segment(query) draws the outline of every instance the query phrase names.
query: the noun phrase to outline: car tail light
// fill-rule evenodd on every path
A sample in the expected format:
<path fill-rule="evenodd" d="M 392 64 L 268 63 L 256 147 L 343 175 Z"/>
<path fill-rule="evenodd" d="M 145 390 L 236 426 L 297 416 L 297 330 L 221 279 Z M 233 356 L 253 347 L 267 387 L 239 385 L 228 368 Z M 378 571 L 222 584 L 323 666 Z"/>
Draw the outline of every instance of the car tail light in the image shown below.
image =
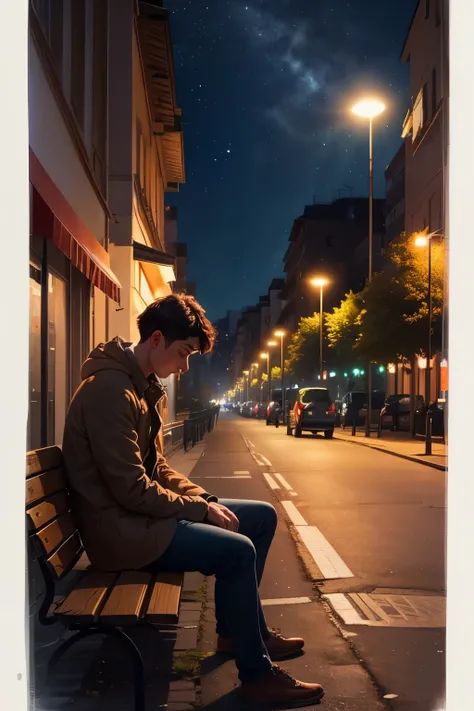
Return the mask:
<path fill-rule="evenodd" d="M 270 406 L 268 406 L 267 409 L 267 416 L 270 416 L 270 412 L 271 412 Z"/>
<path fill-rule="evenodd" d="M 331 415 L 335 415 L 336 413 L 336 408 L 334 403 L 331 403 L 330 407 L 329 408 L 326 413 L 326 414 Z"/>
<path fill-rule="evenodd" d="M 297 402 L 295 405 L 296 415 L 300 417 L 304 409 L 304 405 L 300 402 Z"/>

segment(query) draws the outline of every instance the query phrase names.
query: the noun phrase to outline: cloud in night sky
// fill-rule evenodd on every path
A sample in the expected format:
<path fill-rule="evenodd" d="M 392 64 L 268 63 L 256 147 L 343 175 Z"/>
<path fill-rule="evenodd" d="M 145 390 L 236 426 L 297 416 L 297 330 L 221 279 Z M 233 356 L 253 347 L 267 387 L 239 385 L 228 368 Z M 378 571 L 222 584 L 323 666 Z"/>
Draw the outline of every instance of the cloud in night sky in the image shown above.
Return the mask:
<path fill-rule="evenodd" d="M 188 244 L 190 278 L 198 283 L 198 295 L 212 318 L 256 301 L 267 289 L 273 277 L 282 275 L 283 259 L 293 221 L 311 200 L 330 201 L 347 185 L 354 195 L 367 195 L 367 126 L 349 113 L 350 101 L 370 90 L 382 95 L 389 109 L 375 128 L 375 195 L 384 196 L 384 169 L 399 147 L 401 124 L 409 103 L 407 67 L 400 64 L 399 55 L 417 0 L 399 0 L 395 3 L 355 0 L 319 2 L 304 0 L 164 0 L 171 13 L 171 25 L 175 57 L 178 101 L 183 110 L 186 184 L 167 200 L 179 208 L 179 239 Z"/>

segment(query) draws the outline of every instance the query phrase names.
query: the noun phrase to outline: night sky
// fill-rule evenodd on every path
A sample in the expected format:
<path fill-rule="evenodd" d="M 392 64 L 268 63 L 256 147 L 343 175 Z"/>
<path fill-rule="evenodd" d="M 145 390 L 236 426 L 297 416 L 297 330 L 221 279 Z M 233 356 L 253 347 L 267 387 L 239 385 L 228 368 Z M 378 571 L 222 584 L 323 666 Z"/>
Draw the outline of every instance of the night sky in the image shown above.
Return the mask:
<path fill-rule="evenodd" d="M 408 67 L 398 61 L 417 0 L 331 0 L 165 0 L 170 13 L 179 106 L 183 109 L 186 183 L 167 203 L 179 205 L 178 239 L 188 244 L 188 279 L 197 282 L 197 296 L 213 320 L 225 315 L 226 309 L 238 309 L 257 302 L 274 277 L 283 276 L 283 261 L 293 220 L 302 213 L 306 203 L 331 201 L 341 195 L 367 196 L 368 148 L 368 124 L 349 112 L 354 100 L 371 93 L 385 101 L 388 110 L 377 121 L 374 133 L 375 196 L 385 196 L 384 171 L 401 142 L 401 124 L 409 106 Z"/>

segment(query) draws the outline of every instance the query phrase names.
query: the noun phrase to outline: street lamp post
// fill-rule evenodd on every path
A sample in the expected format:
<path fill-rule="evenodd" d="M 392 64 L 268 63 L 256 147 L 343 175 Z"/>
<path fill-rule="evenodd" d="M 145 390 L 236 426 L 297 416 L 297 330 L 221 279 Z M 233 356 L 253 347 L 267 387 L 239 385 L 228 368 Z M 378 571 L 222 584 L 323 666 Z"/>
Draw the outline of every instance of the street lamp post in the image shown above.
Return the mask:
<path fill-rule="evenodd" d="M 328 281 L 327 279 L 320 277 L 311 280 L 311 284 L 314 286 L 319 287 L 320 291 L 320 310 L 319 317 L 320 315 L 319 340 L 319 365 L 320 379 L 322 383 L 323 377 L 323 314 L 323 289 L 325 285 L 327 285 Z"/>
<path fill-rule="evenodd" d="M 268 386 L 267 384 L 268 392 L 268 401 L 269 403 L 271 399 L 270 396 L 270 382 L 271 378 L 270 365 L 270 355 L 269 351 L 261 352 L 260 356 L 262 359 L 266 359 L 267 363 L 267 380 Z"/>
<path fill-rule="evenodd" d="M 428 284 L 427 288 L 428 316 L 427 353 L 425 377 L 425 393 L 427 410 L 426 415 L 425 450 L 426 455 L 432 455 L 432 430 L 430 414 L 431 386 L 431 368 L 432 346 L 432 253 L 431 249 L 432 243 L 432 235 L 421 236 L 421 235 L 415 238 L 415 245 L 418 247 L 428 247 Z"/>
<path fill-rule="evenodd" d="M 269 392 L 269 403 L 272 399 L 271 379 L 271 367 L 270 354 L 270 350 L 268 352 L 269 356 L 268 365 L 268 370 Z M 272 348 L 278 346 L 276 342 L 270 339 L 267 343 L 268 348 L 270 349 Z"/>
<path fill-rule="evenodd" d="M 248 370 L 244 370 L 243 373 L 246 377 L 246 402 L 248 402 L 249 398 L 249 372 Z"/>
<path fill-rule="evenodd" d="M 284 344 L 285 330 L 279 330 L 275 332 L 275 336 L 280 338 L 281 348 L 280 364 L 281 376 L 282 400 L 282 405 L 283 417 L 285 417 L 285 410 L 286 398 L 285 387 L 284 374 L 285 376 L 284 367 Z"/>
<path fill-rule="evenodd" d="M 355 115 L 369 119 L 369 206 L 368 243 L 368 281 L 371 282 L 373 273 L 373 119 L 382 113 L 385 109 L 384 104 L 377 100 L 370 99 L 360 101 L 352 107 L 352 111 Z M 370 360 L 368 365 L 367 388 L 367 409 L 366 432 L 367 437 L 371 437 L 372 403 L 372 364 Z"/>

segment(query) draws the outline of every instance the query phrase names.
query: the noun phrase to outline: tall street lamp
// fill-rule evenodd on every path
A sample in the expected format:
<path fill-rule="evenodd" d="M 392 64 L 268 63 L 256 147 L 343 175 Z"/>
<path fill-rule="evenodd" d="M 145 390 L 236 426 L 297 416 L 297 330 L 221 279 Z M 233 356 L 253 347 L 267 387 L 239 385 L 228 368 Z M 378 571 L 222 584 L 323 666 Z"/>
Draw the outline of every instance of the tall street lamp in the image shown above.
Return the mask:
<path fill-rule="evenodd" d="M 431 397 L 431 368 L 432 346 L 432 249 L 432 234 L 420 235 L 415 238 L 415 246 L 424 248 L 428 247 L 428 284 L 427 291 L 428 313 L 427 355 L 425 377 L 425 393 L 427 410 L 426 415 L 425 450 L 426 455 L 432 455 L 432 431 L 430 414 L 429 410 Z"/>
<path fill-rule="evenodd" d="M 384 104 L 376 99 L 364 99 L 355 104 L 352 108 L 352 112 L 358 116 L 369 120 L 369 222 L 368 247 L 369 251 L 368 264 L 368 281 L 371 282 L 373 271 L 373 120 L 385 110 Z M 368 365 L 367 390 L 367 409 L 366 432 L 367 437 L 371 437 L 372 403 L 372 364 L 370 361 Z"/>
<path fill-rule="evenodd" d="M 269 350 L 268 371 L 269 393 L 269 401 L 273 400 L 272 399 L 272 390 L 271 383 L 272 379 L 271 374 L 271 367 L 270 352 Z M 273 340 L 269 340 L 267 343 L 267 347 L 270 349 L 276 347 L 277 343 Z"/>
<path fill-rule="evenodd" d="M 311 279 L 311 284 L 316 287 L 319 287 L 320 291 L 320 325 L 319 332 L 320 330 L 319 358 L 319 362 L 320 380 L 323 381 L 323 292 L 324 286 L 328 284 L 328 280 L 322 277 L 319 277 Z"/>
<path fill-rule="evenodd" d="M 282 329 L 275 331 L 274 336 L 280 338 L 281 350 L 280 363 L 281 377 L 282 399 L 282 406 L 283 416 L 285 416 L 285 397 L 284 366 L 284 339 L 286 332 Z"/>
<path fill-rule="evenodd" d="M 270 370 L 270 355 L 269 351 L 261 352 L 260 356 L 262 359 L 266 359 L 267 363 L 267 381 L 268 397 L 268 401 L 269 403 L 271 399 L 270 396 L 270 375 L 271 377 Z"/>
<path fill-rule="evenodd" d="M 253 363 L 251 364 L 250 373 L 250 392 L 252 395 L 252 374 L 253 370 L 257 371 L 257 376 L 258 374 L 258 368 L 259 364 L 257 363 Z"/>
<path fill-rule="evenodd" d="M 246 402 L 248 402 L 249 398 L 249 370 L 245 370 L 241 372 L 246 376 Z"/>

